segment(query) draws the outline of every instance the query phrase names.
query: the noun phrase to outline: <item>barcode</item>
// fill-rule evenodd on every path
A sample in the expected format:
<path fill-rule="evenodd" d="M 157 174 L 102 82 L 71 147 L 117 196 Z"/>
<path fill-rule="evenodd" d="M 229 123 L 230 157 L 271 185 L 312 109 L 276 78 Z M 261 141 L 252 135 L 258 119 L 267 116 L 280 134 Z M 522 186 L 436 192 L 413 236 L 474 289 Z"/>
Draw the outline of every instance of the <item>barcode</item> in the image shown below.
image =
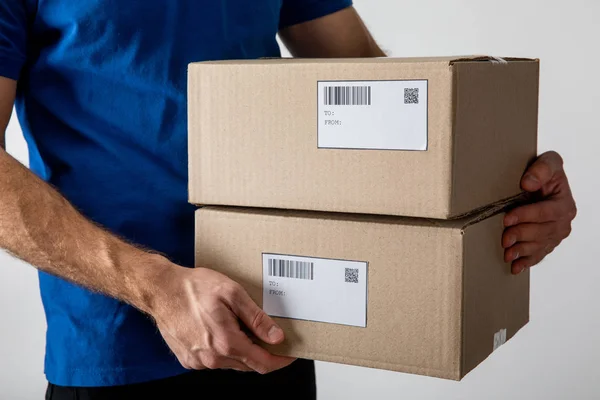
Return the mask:
<path fill-rule="evenodd" d="M 325 92 L 324 93 L 325 105 L 329 106 L 333 105 L 342 106 L 371 106 L 371 86 L 328 86 L 324 88 Z"/>
<path fill-rule="evenodd" d="M 297 279 L 314 280 L 314 263 L 312 262 L 295 261 L 291 260 L 273 259 L 268 259 L 269 267 L 269 276 L 291 278 Z"/>

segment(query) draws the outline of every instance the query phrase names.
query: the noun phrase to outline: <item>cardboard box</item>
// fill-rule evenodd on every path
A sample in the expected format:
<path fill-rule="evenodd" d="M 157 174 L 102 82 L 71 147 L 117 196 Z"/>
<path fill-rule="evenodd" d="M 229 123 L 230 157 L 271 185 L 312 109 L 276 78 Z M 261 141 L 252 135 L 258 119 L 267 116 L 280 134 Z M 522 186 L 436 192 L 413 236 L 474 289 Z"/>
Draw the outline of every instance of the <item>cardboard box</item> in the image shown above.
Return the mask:
<path fill-rule="evenodd" d="M 221 205 L 395 215 L 437 218 L 452 218 L 518 194 L 520 178 L 537 151 L 538 92 L 539 64 L 537 60 L 512 59 L 501 62 L 488 58 L 447 58 L 292 59 L 202 62 L 189 65 L 189 201 L 199 205 Z"/>
<path fill-rule="evenodd" d="M 243 285 L 255 301 L 282 326 L 287 336 L 284 344 L 267 348 L 277 354 L 459 380 L 489 356 L 497 348 L 529 322 L 529 272 L 513 277 L 509 265 L 504 263 L 501 245 L 502 213 L 489 217 L 485 213 L 459 220 L 447 221 L 374 216 L 210 207 L 197 210 L 196 264 L 202 267 L 209 267 L 226 274 Z"/>

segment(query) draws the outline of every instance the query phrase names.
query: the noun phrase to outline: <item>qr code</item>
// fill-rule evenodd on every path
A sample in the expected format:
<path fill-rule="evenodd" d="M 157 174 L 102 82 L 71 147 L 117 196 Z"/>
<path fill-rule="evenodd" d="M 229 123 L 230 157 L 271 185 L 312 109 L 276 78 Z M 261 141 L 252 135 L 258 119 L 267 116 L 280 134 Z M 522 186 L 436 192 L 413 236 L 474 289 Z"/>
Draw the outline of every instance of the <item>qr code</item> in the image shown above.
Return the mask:
<path fill-rule="evenodd" d="M 405 88 L 404 91 L 404 103 L 407 104 L 419 104 L 419 88 Z"/>
<path fill-rule="evenodd" d="M 359 271 L 358 269 L 346 268 L 345 271 L 345 282 L 348 283 L 358 283 L 358 277 Z"/>

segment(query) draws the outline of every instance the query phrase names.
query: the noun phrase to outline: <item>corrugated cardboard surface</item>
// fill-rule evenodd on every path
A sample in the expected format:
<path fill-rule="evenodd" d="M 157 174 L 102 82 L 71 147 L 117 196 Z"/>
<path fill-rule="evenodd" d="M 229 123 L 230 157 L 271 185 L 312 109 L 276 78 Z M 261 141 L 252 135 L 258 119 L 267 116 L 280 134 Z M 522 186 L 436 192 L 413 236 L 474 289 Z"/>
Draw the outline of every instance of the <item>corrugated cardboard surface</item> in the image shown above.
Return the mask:
<path fill-rule="evenodd" d="M 502 263 L 503 251 L 499 243 L 499 238 L 503 228 L 502 215 L 498 215 L 467 227 L 464 231 L 463 244 L 463 266 L 464 270 L 463 285 L 463 373 L 468 373 L 489 355 L 491 346 L 490 339 L 496 333 L 503 329 L 507 329 L 507 339 L 513 337 L 529 320 L 529 298 L 530 278 L 528 269 L 518 276 L 513 276 L 508 265 Z"/>
<path fill-rule="evenodd" d="M 413 59 L 257 60 L 196 63 L 189 66 L 188 110 L 189 114 L 189 201 L 195 204 L 221 205 L 399 215 L 438 218 L 449 218 L 519 193 L 519 180 L 529 161 L 536 155 L 538 71 L 538 62 L 521 60 L 500 64 L 483 61 L 457 61 L 447 57 Z M 428 79 L 428 145 L 426 151 L 346 150 L 317 148 L 317 80 L 404 80 L 408 79 Z"/>
<path fill-rule="evenodd" d="M 537 130 L 539 65 L 533 62 L 518 62 L 509 66 L 478 62 L 460 62 L 453 65 L 455 95 L 453 165 L 452 197 L 451 214 L 459 215 L 517 193 L 520 179 L 526 168 L 526 163 L 534 157 L 537 149 Z"/>
<path fill-rule="evenodd" d="M 496 216 L 465 228 L 469 220 L 445 221 L 369 216 L 222 208 L 201 208 L 197 213 L 196 264 L 223 272 L 243 285 L 258 304 L 262 306 L 262 253 L 273 253 L 368 262 L 367 328 L 280 318 L 275 318 L 286 332 L 287 340 L 283 345 L 269 348 L 274 352 L 298 357 L 392 370 L 451 379 L 460 379 L 492 352 L 494 335 L 499 329 L 508 328 L 510 337 L 527 322 L 528 298 L 528 276 L 512 277 L 500 251 L 501 218 Z"/>

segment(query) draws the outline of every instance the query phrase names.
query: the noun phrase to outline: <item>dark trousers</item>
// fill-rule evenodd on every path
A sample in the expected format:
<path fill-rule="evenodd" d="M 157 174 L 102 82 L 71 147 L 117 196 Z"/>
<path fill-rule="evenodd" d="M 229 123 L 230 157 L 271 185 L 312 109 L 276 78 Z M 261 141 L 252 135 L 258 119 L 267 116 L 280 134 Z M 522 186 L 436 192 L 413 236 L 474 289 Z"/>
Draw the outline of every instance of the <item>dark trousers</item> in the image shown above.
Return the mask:
<path fill-rule="evenodd" d="M 268 398 L 310 400 L 316 400 L 316 383 L 314 362 L 305 360 L 298 360 L 287 368 L 265 375 L 248 372 L 240 372 L 228 370 L 214 370 L 194 371 L 178 376 L 146 383 L 112 387 L 84 388 L 63 387 L 49 384 L 47 389 L 46 400 L 137 400 L 159 399 L 172 400 L 191 400 L 216 399 L 221 400 L 255 398 Z"/>

